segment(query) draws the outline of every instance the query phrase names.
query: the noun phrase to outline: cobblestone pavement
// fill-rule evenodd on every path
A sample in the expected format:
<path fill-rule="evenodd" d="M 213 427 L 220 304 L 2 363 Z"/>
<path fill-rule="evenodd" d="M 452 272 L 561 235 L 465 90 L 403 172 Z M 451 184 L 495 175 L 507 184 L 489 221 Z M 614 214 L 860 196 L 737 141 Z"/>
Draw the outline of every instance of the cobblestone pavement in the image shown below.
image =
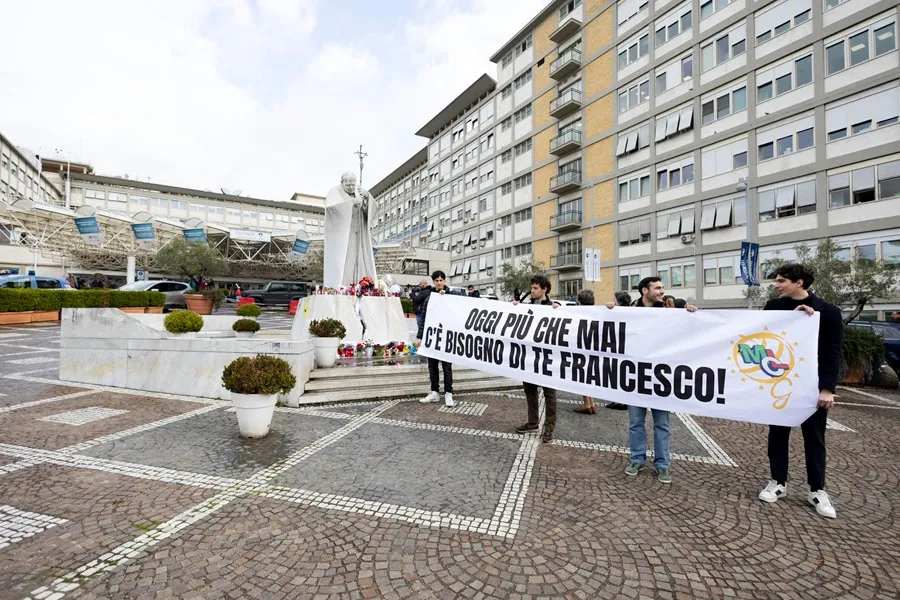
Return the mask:
<path fill-rule="evenodd" d="M 818 517 L 804 496 L 801 435 L 793 435 L 789 496 L 770 506 L 755 498 L 767 478 L 766 427 L 679 415 L 672 418 L 673 484 L 664 486 L 649 472 L 630 479 L 622 471 L 627 460 L 626 412 L 601 409 L 593 417 L 575 414 L 578 398 L 561 394 L 557 439 L 549 445 L 511 431 L 526 418 L 522 393 L 460 393 L 456 409 L 403 400 L 277 410 L 272 433 L 262 440 L 241 440 L 230 404 L 69 384 L 57 380 L 59 337 L 58 327 L 0 327 L 0 600 L 79 598 L 293 599 L 608 598 L 900 598 L 900 445 L 897 441 L 900 393 L 877 390 L 840 390 L 839 404 L 830 414 L 828 485 L 839 515 L 835 521 Z"/>

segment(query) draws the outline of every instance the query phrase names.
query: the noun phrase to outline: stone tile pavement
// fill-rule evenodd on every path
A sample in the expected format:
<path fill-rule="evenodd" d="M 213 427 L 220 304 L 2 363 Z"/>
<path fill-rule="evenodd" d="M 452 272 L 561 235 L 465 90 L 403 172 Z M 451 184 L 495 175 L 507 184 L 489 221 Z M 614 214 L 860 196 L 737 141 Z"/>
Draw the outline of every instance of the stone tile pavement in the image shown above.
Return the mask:
<path fill-rule="evenodd" d="M 764 426 L 682 416 L 672 418 L 673 484 L 665 486 L 649 473 L 630 479 L 621 472 L 627 460 L 626 413 L 601 409 L 593 416 L 576 415 L 577 398 L 563 395 L 554 444 L 511 433 L 526 415 L 521 393 L 459 394 L 462 410 L 444 411 L 413 399 L 277 410 L 272 434 L 263 440 L 240 440 L 229 404 L 123 392 L 58 382 L 57 328 L 0 327 L 0 496 L 0 600 L 32 598 L 272 598 L 531 598 L 897 598 L 900 594 L 900 446 L 897 441 L 900 394 L 878 390 L 840 390 L 839 404 L 830 414 L 828 487 L 837 507 L 838 520 L 820 519 L 805 500 L 801 435 L 793 435 L 789 495 L 773 506 L 755 499 L 767 476 Z M 31 364 L 13 362 L 31 355 L 51 359 Z"/>

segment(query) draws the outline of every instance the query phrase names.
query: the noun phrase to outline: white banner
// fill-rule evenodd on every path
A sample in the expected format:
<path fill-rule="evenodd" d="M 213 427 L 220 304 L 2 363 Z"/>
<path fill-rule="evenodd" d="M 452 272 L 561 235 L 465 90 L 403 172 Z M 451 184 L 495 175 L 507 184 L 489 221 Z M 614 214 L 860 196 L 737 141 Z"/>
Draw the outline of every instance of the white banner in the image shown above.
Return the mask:
<path fill-rule="evenodd" d="M 595 279 L 595 275 L 593 269 L 593 257 L 594 251 L 590 248 L 585 248 L 583 251 L 584 254 L 583 259 L 583 268 L 584 280 L 588 282 L 593 282 Z"/>
<path fill-rule="evenodd" d="M 523 304 L 516 306 L 496 301 L 436 294 L 431 298 L 419 354 L 487 372 L 580 395 L 638 406 L 755 423 L 798 426 L 815 411 L 818 394 L 817 352 L 819 317 L 795 311 L 702 310 L 692 313 L 677 309 L 582 307 L 553 307 Z"/>

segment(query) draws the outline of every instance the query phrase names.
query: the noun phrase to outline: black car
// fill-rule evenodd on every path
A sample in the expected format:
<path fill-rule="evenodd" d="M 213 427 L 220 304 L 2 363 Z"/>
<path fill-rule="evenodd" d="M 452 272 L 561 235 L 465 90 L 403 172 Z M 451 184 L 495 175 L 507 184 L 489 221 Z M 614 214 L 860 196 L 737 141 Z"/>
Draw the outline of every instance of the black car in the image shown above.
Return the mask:
<path fill-rule="evenodd" d="M 292 300 L 296 299 L 300 299 L 308 295 L 309 288 L 308 283 L 292 281 L 269 281 L 263 289 L 243 291 L 242 298 L 252 298 L 257 305 L 289 305 Z"/>
<path fill-rule="evenodd" d="M 890 323 L 873 321 L 869 322 L 865 321 L 858 321 L 850 324 L 850 326 L 868 328 L 873 330 L 884 339 L 885 345 L 885 357 L 887 362 L 895 371 L 900 372 L 900 326 Z"/>

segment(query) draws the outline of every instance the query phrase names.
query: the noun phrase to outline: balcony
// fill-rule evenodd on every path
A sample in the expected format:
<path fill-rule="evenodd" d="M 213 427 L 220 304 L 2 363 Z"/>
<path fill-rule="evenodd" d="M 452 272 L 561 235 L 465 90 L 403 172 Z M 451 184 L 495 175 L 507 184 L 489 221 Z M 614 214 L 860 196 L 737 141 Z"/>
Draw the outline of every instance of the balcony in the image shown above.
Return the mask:
<path fill-rule="evenodd" d="M 583 262 L 583 258 L 581 253 L 570 253 L 566 254 L 560 254 L 551 256 L 551 268 L 558 271 L 575 270 L 582 268 Z"/>
<path fill-rule="evenodd" d="M 580 170 L 573 170 L 571 171 L 564 172 L 552 178 L 550 184 L 550 192 L 560 194 L 580 188 L 582 181 L 582 174 Z"/>
<path fill-rule="evenodd" d="M 550 114 L 552 118 L 561 119 L 573 113 L 582 107 L 582 92 L 577 89 L 568 89 L 551 102 L 550 107 Z"/>
<path fill-rule="evenodd" d="M 581 29 L 582 25 L 580 19 L 570 15 L 563 20 L 555 31 L 549 36 L 552 41 L 557 44 L 561 43 L 572 36 Z"/>
<path fill-rule="evenodd" d="M 551 63 L 550 68 L 550 76 L 557 81 L 563 80 L 575 73 L 582 67 L 582 56 L 581 51 L 573 48 L 565 52 L 558 58 Z"/>
<path fill-rule="evenodd" d="M 568 230 L 580 228 L 582 224 L 582 212 L 580 211 L 569 210 L 550 217 L 550 230 L 561 232 Z"/>
<path fill-rule="evenodd" d="M 579 130 L 570 130 L 550 140 L 550 153 L 556 156 L 564 156 L 582 147 L 582 132 Z"/>

